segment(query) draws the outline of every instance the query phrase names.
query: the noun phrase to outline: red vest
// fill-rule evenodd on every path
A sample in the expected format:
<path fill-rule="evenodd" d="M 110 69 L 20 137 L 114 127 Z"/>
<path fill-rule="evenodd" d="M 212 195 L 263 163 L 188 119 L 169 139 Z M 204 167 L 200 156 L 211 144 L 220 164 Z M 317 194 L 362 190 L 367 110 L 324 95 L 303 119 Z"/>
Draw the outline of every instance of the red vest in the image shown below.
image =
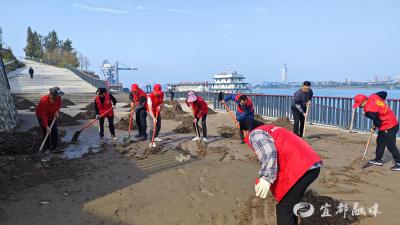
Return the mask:
<path fill-rule="evenodd" d="M 132 93 L 131 93 L 133 97 L 134 102 L 136 106 L 139 105 L 139 101 L 141 97 L 145 97 L 146 98 L 146 102 L 144 106 L 147 108 L 147 95 L 143 90 L 139 88 L 137 93 L 136 95 Z"/>
<path fill-rule="evenodd" d="M 268 133 L 273 139 L 277 152 L 278 168 L 278 172 L 276 180 L 271 186 L 271 191 L 278 203 L 285 195 L 307 171 L 316 163 L 321 161 L 321 159 L 308 143 L 287 129 L 271 125 L 264 125 L 252 130 L 262 130 Z M 248 145 L 254 150 L 248 139 L 249 135 L 248 135 L 245 140 Z"/>
<path fill-rule="evenodd" d="M 163 103 L 164 97 L 164 93 L 162 92 L 157 98 L 153 92 L 148 95 L 148 96 L 151 100 L 152 104 L 152 111 L 155 117 L 157 112 L 157 107 Z M 147 112 L 149 112 L 149 108 L 147 105 Z"/>
<path fill-rule="evenodd" d="M 243 113 L 244 111 L 245 110 L 241 107 L 239 99 L 241 96 L 241 94 L 237 94 L 235 100 L 235 101 L 237 104 L 237 109 L 239 113 Z M 254 111 L 254 106 L 252 102 L 251 98 L 247 97 L 247 103 L 245 107 L 247 107 L 251 106 L 250 112 L 253 111 Z"/>
<path fill-rule="evenodd" d="M 99 115 L 101 115 L 105 113 L 105 112 L 111 108 L 112 108 L 112 102 L 110 97 L 108 93 L 105 93 L 104 96 L 105 99 L 103 105 L 100 100 L 100 96 L 96 96 L 96 104 L 99 110 Z M 111 109 L 107 114 L 102 117 L 106 117 L 105 116 L 109 117 L 113 116 L 113 109 Z"/>
<path fill-rule="evenodd" d="M 396 126 L 398 123 L 397 119 L 395 115 L 391 109 L 386 103 L 386 102 L 377 95 L 373 94 L 368 97 L 368 98 L 367 102 L 364 108 L 364 112 L 371 112 L 378 113 L 379 119 L 381 120 L 382 124 L 379 128 L 380 131 L 385 131 L 390 129 Z"/>

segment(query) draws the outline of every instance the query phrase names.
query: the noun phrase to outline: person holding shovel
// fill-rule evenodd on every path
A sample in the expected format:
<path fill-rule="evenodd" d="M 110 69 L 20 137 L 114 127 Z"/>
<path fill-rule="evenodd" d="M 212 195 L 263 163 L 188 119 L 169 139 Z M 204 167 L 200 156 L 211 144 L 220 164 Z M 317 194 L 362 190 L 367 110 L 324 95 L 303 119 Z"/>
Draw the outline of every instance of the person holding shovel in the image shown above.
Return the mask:
<path fill-rule="evenodd" d="M 365 114 L 365 116 L 373 121 L 373 130 L 378 129 L 378 134 L 376 142 L 377 143 L 376 150 L 376 154 L 375 159 L 369 160 L 369 164 L 380 166 L 384 165 L 383 164 L 382 160 L 386 146 L 391 153 L 395 161 L 395 165 L 390 170 L 396 171 L 400 171 L 400 154 L 396 144 L 396 136 L 399 129 L 399 124 L 397 119 L 394 113 L 389 106 L 385 101 L 387 94 L 385 91 L 382 91 L 377 93 L 373 94 L 368 97 L 362 94 L 359 94 L 354 97 L 354 101 L 353 108 L 362 107 Z"/>
<path fill-rule="evenodd" d="M 243 131 L 245 127 L 249 127 L 251 128 L 252 121 L 254 120 L 254 106 L 252 102 L 251 98 L 246 95 L 242 94 L 228 94 L 220 101 L 223 103 L 227 102 L 231 100 L 232 100 L 237 104 L 236 119 L 239 123 L 240 129 L 240 136 L 243 144 L 244 142 L 245 144 L 244 139 Z"/>
<path fill-rule="evenodd" d="M 203 142 L 207 142 L 207 129 L 206 120 L 208 112 L 208 106 L 207 104 L 201 96 L 197 96 L 196 92 L 190 91 L 186 100 L 186 102 L 187 106 L 191 108 L 194 116 L 194 122 L 193 120 L 195 130 L 196 132 L 196 137 L 191 140 L 196 141 L 202 140 Z M 202 122 L 201 123 L 202 125 L 203 137 L 201 140 L 200 134 L 200 130 L 198 124 L 198 123 L 201 117 Z"/>
<path fill-rule="evenodd" d="M 131 103 L 131 111 L 135 110 L 136 118 L 136 122 L 138 129 L 138 134 L 134 136 L 140 139 L 138 140 L 143 141 L 147 140 L 147 124 L 146 120 L 147 114 L 146 110 L 147 108 L 147 94 L 140 88 L 139 88 L 138 84 L 132 84 L 131 88 L 131 92 L 129 96 Z"/>
<path fill-rule="evenodd" d="M 294 93 L 294 97 L 292 102 L 291 107 L 292 112 L 294 121 L 293 132 L 300 137 L 303 137 L 304 126 L 307 108 L 308 107 L 310 106 L 311 100 L 313 96 L 313 92 L 311 88 L 311 82 L 307 81 L 303 81 L 303 86 Z"/>
<path fill-rule="evenodd" d="M 95 107 L 96 119 L 99 120 L 99 130 L 100 142 L 104 142 L 104 121 L 106 117 L 107 117 L 109 125 L 109 132 L 110 130 L 112 140 L 117 140 L 117 137 L 115 136 L 114 121 L 114 114 L 113 109 L 114 109 L 117 102 L 117 101 L 111 93 L 108 93 L 106 88 L 98 88 L 94 106 Z M 102 115 L 105 114 L 104 116 L 99 116 Z"/>
<path fill-rule="evenodd" d="M 162 91 L 161 85 L 156 83 L 153 87 L 153 92 L 150 93 L 147 98 L 147 111 L 150 115 L 150 117 L 148 117 L 148 122 L 150 126 L 149 141 L 150 141 L 149 146 L 152 147 L 156 147 L 155 141 L 156 142 L 161 142 L 162 140 L 158 137 L 161 127 L 161 116 L 160 114 L 164 99 L 164 94 Z"/>
<path fill-rule="evenodd" d="M 53 119 L 58 119 L 61 106 L 61 97 L 65 93 L 61 91 L 59 87 L 52 87 L 49 94 L 42 97 L 41 98 L 35 110 L 36 115 L 40 126 L 42 129 L 42 135 L 44 139 L 47 133 L 49 133 L 51 137 L 47 139 L 45 143 L 45 148 L 52 152 L 56 152 L 56 149 L 58 145 L 58 134 L 57 121 L 55 120 L 52 127 L 51 126 Z"/>
<path fill-rule="evenodd" d="M 270 190 L 277 202 L 276 209 L 277 221 L 277 225 L 294 225 L 298 224 L 297 218 L 293 211 L 294 206 L 299 203 L 310 184 L 314 182 L 319 175 L 322 161 L 318 155 L 309 144 L 292 132 L 284 128 L 273 125 L 265 125 L 257 120 L 253 120 L 252 130 L 245 126 L 245 141 L 254 152 L 260 161 L 261 167 L 258 174 L 259 176 L 255 183 L 255 188 L 256 196 L 265 199 Z"/>

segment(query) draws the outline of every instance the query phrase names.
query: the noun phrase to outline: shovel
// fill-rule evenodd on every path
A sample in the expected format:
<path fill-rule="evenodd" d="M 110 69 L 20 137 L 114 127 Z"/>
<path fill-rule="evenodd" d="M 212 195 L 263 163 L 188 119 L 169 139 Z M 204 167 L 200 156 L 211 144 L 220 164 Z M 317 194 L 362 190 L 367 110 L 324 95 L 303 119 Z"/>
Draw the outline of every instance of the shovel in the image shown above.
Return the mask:
<path fill-rule="evenodd" d="M 45 137 L 44 140 L 43 140 L 41 145 L 39 149 L 39 153 L 41 152 L 48 137 L 50 133 L 48 132 L 47 132 Z M 52 130 L 52 128 L 56 120 L 56 117 L 54 117 L 50 126 L 50 130 Z"/>
<path fill-rule="evenodd" d="M 71 142 L 75 142 L 77 141 L 79 136 L 81 132 L 89 127 L 99 119 L 95 119 L 93 120 L 79 130 L 75 132 L 71 140 Z M 99 116 L 99 118 L 104 116 L 105 115 L 110 111 L 112 110 L 112 107 L 105 112 Z"/>
<path fill-rule="evenodd" d="M 132 131 L 132 127 L 133 113 L 135 112 L 134 108 L 130 113 L 129 125 L 128 132 L 128 138 L 130 137 L 131 129 Z"/>
<path fill-rule="evenodd" d="M 155 118 L 153 132 L 152 134 L 151 145 L 152 143 L 153 145 L 155 136 L 157 123 L 158 119 L 158 116 L 159 112 L 157 110 L 156 115 L 156 117 Z"/>
<path fill-rule="evenodd" d="M 197 124 L 193 122 L 194 127 L 196 132 L 196 136 L 199 137 L 200 137 L 200 135 Z M 194 118 L 196 118 L 196 116 L 192 107 L 191 110 L 193 114 Z"/>
<path fill-rule="evenodd" d="M 305 117 L 304 123 L 303 134 L 303 138 L 305 137 L 306 125 L 308 117 L 310 106 L 311 108 L 310 100 L 307 104 L 307 107 Z"/>
<path fill-rule="evenodd" d="M 236 119 L 236 118 L 231 111 L 225 102 L 223 104 L 225 108 L 228 112 L 232 120 L 237 126 L 240 130 L 240 126 L 237 120 Z M 223 92 L 220 92 L 219 95 L 219 99 L 217 99 L 221 102 L 223 99 Z"/>
<path fill-rule="evenodd" d="M 352 112 L 351 120 L 349 128 L 349 133 L 352 133 L 353 132 L 353 128 L 355 116 L 356 108 L 354 108 L 353 107 Z"/>

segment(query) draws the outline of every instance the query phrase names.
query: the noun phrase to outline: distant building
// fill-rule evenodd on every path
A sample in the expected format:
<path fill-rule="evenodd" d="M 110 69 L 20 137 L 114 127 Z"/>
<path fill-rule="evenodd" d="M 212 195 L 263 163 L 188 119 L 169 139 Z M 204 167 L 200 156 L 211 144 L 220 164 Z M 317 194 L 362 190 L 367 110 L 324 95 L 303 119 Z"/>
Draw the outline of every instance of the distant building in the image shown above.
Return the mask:
<path fill-rule="evenodd" d="M 224 72 L 217 74 L 213 75 L 214 82 L 210 84 L 210 91 L 213 92 L 235 93 L 239 92 L 244 93 L 249 93 L 251 92 L 251 88 L 250 88 L 248 83 L 244 82 L 245 77 L 241 74 L 237 73 L 237 71 L 232 71 L 234 72 L 226 71 L 228 72 Z"/>
<path fill-rule="evenodd" d="M 284 65 L 281 69 L 281 82 L 283 83 L 287 83 L 288 81 L 288 68 L 286 64 L 284 64 Z"/>
<path fill-rule="evenodd" d="M 201 92 L 208 92 L 209 90 L 209 82 L 179 82 L 181 83 L 174 84 L 170 84 L 169 86 L 174 88 L 175 91 L 180 92 L 192 91 Z"/>

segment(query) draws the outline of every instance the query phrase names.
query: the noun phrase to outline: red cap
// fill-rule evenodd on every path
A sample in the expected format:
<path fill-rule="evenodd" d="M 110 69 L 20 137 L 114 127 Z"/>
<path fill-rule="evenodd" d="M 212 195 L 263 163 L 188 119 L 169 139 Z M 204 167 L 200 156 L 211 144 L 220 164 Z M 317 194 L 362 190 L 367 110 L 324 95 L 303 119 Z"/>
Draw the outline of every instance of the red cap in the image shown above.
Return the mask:
<path fill-rule="evenodd" d="M 367 96 L 362 94 L 359 94 L 354 97 L 354 101 L 353 108 L 356 108 L 360 106 L 367 98 Z"/>
<path fill-rule="evenodd" d="M 162 93 L 162 89 L 160 84 L 156 84 L 153 86 L 153 90 L 154 94 L 161 94 Z"/>
<path fill-rule="evenodd" d="M 132 84 L 131 87 L 131 92 L 136 92 L 140 89 L 139 88 L 138 84 Z"/>

